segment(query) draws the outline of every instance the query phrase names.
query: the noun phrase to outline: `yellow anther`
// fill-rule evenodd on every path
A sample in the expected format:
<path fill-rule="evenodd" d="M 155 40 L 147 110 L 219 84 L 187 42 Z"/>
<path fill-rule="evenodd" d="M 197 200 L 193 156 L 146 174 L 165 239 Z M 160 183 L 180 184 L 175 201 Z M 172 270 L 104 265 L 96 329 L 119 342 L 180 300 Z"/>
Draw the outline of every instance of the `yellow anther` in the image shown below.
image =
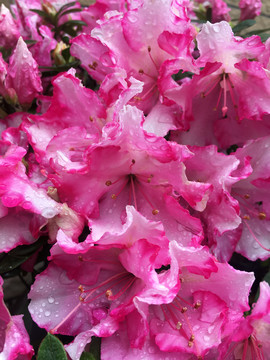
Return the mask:
<path fill-rule="evenodd" d="M 113 294 L 111 289 L 108 289 L 105 294 L 106 294 L 106 296 L 109 300 L 109 296 L 110 298 Z"/>
<path fill-rule="evenodd" d="M 117 198 L 116 194 L 112 194 L 111 197 L 111 198 L 115 200 Z"/>
<path fill-rule="evenodd" d="M 108 186 L 112 185 L 112 182 L 109 180 L 105 182 L 105 185 Z"/>
<path fill-rule="evenodd" d="M 249 215 L 245 215 L 244 214 L 243 219 L 248 220 L 250 220 L 250 216 Z"/>
<path fill-rule="evenodd" d="M 80 292 L 84 292 L 84 288 L 81 284 L 80 286 L 79 284 L 78 289 Z"/>
<path fill-rule="evenodd" d="M 159 212 L 159 210 L 155 209 L 153 211 L 152 209 L 152 214 L 155 215 L 157 215 Z"/>
<path fill-rule="evenodd" d="M 153 175 L 152 174 L 148 177 L 147 182 L 150 183 L 152 178 L 153 178 Z"/>
<path fill-rule="evenodd" d="M 180 330 L 182 328 L 182 324 L 179 320 L 176 325 L 176 329 Z"/>
<path fill-rule="evenodd" d="M 181 313 L 185 313 L 187 311 L 187 307 L 183 307 L 181 310 Z"/>
<path fill-rule="evenodd" d="M 90 69 L 96 70 L 95 69 L 97 68 L 98 64 L 98 63 L 94 61 L 93 63 L 88 65 Z"/>
<path fill-rule="evenodd" d="M 199 301 L 198 301 L 194 304 L 194 308 L 197 309 L 201 306 L 201 302 Z"/>
<path fill-rule="evenodd" d="M 260 220 L 265 220 L 266 218 L 266 214 L 264 212 L 260 212 L 258 216 Z"/>
<path fill-rule="evenodd" d="M 250 197 L 250 195 L 249 194 L 245 194 L 244 197 L 245 199 L 249 199 Z"/>

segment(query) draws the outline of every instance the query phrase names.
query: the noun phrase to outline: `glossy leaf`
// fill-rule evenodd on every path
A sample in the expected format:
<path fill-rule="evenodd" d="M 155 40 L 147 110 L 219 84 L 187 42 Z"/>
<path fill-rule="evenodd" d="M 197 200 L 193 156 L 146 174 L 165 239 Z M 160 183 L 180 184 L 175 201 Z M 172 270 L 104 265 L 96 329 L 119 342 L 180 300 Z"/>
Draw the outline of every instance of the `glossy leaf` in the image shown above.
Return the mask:
<path fill-rule="evenodd" d="M 42 238 L 30 245 L 24 245 L 18 246 L 14 249 L 7 253 L 3 254 L 1 254 L 0 259 L 0 274 L 1 274 L 12 271 L 13 270 L 19 266 L 24 262 L 40 248 L 44 243 L 44 238 Z"/>
<path fill-rule="evenodd" d="M 57 337 L 48 333 L 46 337 L 43 340 L 39 348 L 38 353 L 37 360 L 67 360 L 68 358 L 62 343 L 61 342 Z"/>
<path fill-rule="evenodd" d="M 94 354 L 83 352 L 80 358 L 80 360 L 96 360 L 94 356 L 92 355 Z"/>
<path fill-rule="evenodd" d="M 235 34 L 241 32 L 243 30 L 248 28 L 252 26 L 256 23 L 256 21 L 251 19 L 247 19 L 249 20 L 245 20 L 241 22 L 232 28 L 232 29 L 234 33 Z"/>

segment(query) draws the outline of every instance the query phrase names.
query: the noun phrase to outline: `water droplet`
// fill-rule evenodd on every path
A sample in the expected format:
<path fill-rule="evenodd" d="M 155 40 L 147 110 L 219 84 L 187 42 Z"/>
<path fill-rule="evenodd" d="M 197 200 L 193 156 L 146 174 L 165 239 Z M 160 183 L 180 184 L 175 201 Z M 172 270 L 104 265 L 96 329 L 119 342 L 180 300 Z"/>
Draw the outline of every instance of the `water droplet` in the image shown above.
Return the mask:
<path fill-rule="evenodd" d="M 55 299 L 53 297 L 49 297 L 48 300 L 48 301 L 50 304 L 54 303 Z"/>
<path fill-rule="evenodd" d="M 129 13 L 128 18 L 129 22 L 133 23 L 137 22 L 138 19 L 136 15 L 131 13 Z"/>
<path fill-rule="evenodd" d="M 50 316 L 51 312 L 49 311 L 45 311 L 45 313 L 44 313 L 46 317 Z"/>
<path fill-rule="evenodd" d="M 220 26 L 217 22 L 217 24 L 213 24 L 213 31 L 217 33 L 220 31 Z"/>
<path fill-rule="evenodd" d="M 41 215 L 46 218 L 51 218 L 55 216 L 56 214 L 56 213 L 55 209 L 51 208 L 46 208 L 41 211 Z"/>
<path fill-rule="evenodd" d="M 208 331 L 210 335 L 213 331 L 215 327 L 215 325 L 211 325 L 210 327 L 209 325 Z"/>

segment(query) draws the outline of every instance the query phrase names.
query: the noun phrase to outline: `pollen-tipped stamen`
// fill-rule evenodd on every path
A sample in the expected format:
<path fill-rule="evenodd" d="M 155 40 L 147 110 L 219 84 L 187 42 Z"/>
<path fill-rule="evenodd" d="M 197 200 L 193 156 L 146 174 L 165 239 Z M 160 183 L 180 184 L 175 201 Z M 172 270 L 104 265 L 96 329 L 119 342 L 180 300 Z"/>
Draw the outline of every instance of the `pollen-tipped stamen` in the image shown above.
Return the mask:
<path fill-rule="evenodd" d="M 152 213 L 153 215 L 157 215 L 159 212 L 159 210 L 155 208 L 148 198 L 145 194 L 143 190 L 142 189 L 141 185 L 138 184 L 138 188 L 139 190 L 142 194 L 145 199 L 152 209 Z"/>

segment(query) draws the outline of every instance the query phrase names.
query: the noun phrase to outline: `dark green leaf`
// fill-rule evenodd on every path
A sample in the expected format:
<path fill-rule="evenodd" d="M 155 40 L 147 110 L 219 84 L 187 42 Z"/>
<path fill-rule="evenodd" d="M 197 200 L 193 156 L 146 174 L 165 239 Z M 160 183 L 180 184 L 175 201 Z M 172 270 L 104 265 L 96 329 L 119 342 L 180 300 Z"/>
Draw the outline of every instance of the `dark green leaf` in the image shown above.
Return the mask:
<path fill-rule="evenodd" d="M 100 359 L 101 356 L 100 352 L 101 346 L 101 338 L 97 337 L 92 337 L 92 340 L 91 340 L 89 352 L 93 355 L 94 359 Z"/>
<path fill-rule="evenodd" d="M 191 22 L 194 23 L 203 24 L 207 22 L 207 20 L 203 20 L 191 19 Z"/>
<path fill-rule="evenodd" d="M 67 360 L 67 356 L 64 348 L 63 345 L 57 337 L 48 333 L 46 337 L 43 340 L 39 348 L 38 353 L 37 360 Z"/>
<path fill-rule="evenodd" d="M 73 8 L 75 9 L 71 9 L 64 11 L 66 12 L 61 13 L 60 16 L 61 17 L 68 14 L 77 12 L 81 12 L 83 10 L 80 8 Z"/>
<path fill-rule="evenodd" d="M 247 19 L 249 20 L 245 20 L 234 26 L 232 29 L 235 35 L 235 33 L 237 33 L 241 32 L 243 30 L 248 28 L 252 26 L 256 23 L 256 21 L 251 19 Z"/>
<path fill-rule="evenodd" d="M 30 9 L 30 11 L 31 11 L 48 20 L 50 20 L 50 18 L 47 13 L 41 10 L 37 9 Z"/>
<path fill-rule="evenodd" d="M 78 20 L 70 20 L 62 24 L 58 27 L 58 32 L 59 30 L 60 29 L 64 29 L 69 27 L 78 26 L 87 26 L 87 25 L 84 21 Z"/>
<path fill-rule="evenodd" d="M 261 29 L 252 31 L 247 33 L 248 34 L 244 34 L 247 36 L 258 35 L 266 32 L 270 30 L 270 28 L 264 28 L 266 29 Z"/>
<path fill-rule="evenodd" d="M 13 270 L 19 266 L 24 262 L 40 248 L 44 243 L 44 238 L 42 238 L 30 245 L 25 245 L 17 246 L 16 248 L 5 254 L 1 254 L 0 259 L 0 274 L 1 274 L 12 271 Z"/>
<path fill-rule="evenodd" d="M 69 45 L 70 38 L 68 36 L 64 36 L 63 35 L 62 40 L 65 44 Z"/>
<path fill-rule="evenodd" d="M 38 9 L 30 9 L 30 11 L 36 13 L 41 16 L 43 17 L 48 15 L 43 11 Z"/>
<path fill-rule="evenodd" d="M 24 42 L 28 45 L 32 45 L 38 42 L 35 40 L 24 40 Z"/>
<path fill-rule="evenodd" d="M 267 34 L 261 34 L 259 35 L 261 39 L 262 42 L 264 42 L 270 37 L 270 33 L 265 33 Z"/>
<path fill-rule="evenodd" d="M 50 67 L 42 66 L 38 67 L 42 70 L 49 71 L 62 72 L 67 70 L 71 68 L 72 67 L 77 67 L 80 63 L 80 61 L 78 60 L 71 62 L 67 64 L 56 66 Z"/>
<path fill-rule="evenodd" d="M 64 9 L 68 9 L 68 8 L 73 6 L 76 5 L 76 1 L 74 1 L 69 3 L 68 3 L 62 6 L 58 11 L 56 15 L 56 17 L 59 17 L 62 12 L 66 10 Z"/>
<path fill-rule="evenodd" d="M 181 70 L 176 74 L 173 74 L 172 77 L 174 81 L 178 81 L 183 79 L 187 77 L 192 78 L 193 74 L 194 75 L 193 73 L 188 71 L 184 72 L 185 71 Z"/>
<path fill-rule="evenodd" d="M 80 360 L 96 360 L 94 356 L 92 355 L 94 354 L 83 352 L 80 358 Z"/>
<path fill-rule="evenodd" d="M 68 63 L 70 62 L 70 56 L 71 58 L 70 51 L 70 47 L 67 48 L 63 50 L 62 51 L 61 53 L 67 64 Z"/>

